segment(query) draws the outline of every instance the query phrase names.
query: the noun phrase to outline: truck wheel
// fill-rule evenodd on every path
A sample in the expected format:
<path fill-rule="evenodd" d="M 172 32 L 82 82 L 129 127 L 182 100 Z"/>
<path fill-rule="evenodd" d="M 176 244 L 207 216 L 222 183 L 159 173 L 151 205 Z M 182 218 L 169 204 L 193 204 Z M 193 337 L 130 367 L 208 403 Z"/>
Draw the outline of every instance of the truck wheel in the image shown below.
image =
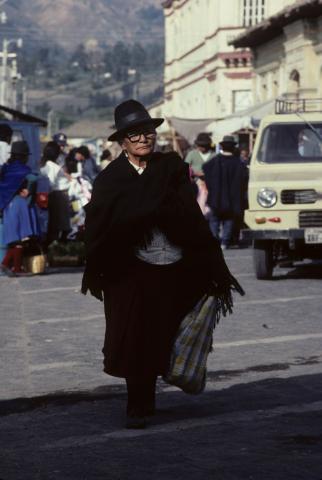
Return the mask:
<path fill-rule="evenodd" d="M 255 273 L 257 279 L 267 280 L 272 278 L 274 264 L 273 262 L 272 243 L 263 241 L 254 241 L 253 252 L 253 257 Z"/>

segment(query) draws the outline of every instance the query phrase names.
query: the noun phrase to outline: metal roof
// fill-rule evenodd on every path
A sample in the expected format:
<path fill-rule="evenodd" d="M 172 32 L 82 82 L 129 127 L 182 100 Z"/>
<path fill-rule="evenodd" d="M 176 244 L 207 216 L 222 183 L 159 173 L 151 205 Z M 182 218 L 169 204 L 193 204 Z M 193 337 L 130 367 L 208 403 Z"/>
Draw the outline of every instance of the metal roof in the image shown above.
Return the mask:
<path fill-rule="evenodd" d="M 64 133 L 70 138 L 106 138 L 113 133 L 114 129 L 111 125 L 112 122 L 101 120 L 82 119 L 77 122 L 64 129 Z"/>
<path fill-rule="evenodd" d="M 38 124 L 43 127 L 47 127 L 47 121 L 44 120 L 34 116 L 2 105 L 0 105 L 0 111 L 7 113 L 12 116 L 13 120 L 17 120 L 22 121 L 29 123 L 34 123 Z"/>

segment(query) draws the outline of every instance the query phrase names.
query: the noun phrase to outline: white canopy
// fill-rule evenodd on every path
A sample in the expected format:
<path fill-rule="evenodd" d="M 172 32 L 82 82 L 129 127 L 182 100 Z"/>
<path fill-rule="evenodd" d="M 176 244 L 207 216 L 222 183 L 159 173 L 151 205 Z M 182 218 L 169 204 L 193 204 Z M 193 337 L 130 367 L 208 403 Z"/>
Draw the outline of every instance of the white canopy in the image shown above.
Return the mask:
<path fill-rule="evenodd" d="M 275 106 L 275 99 L 259 104 L 255 105 L 246 110 L 231 115 L 221 120 L 213 121 L 206 127 L 206 131 L 212 134 L 212 137 L 216 142 L 221 140 L 224 135 L 233 134 L 241 130 L 248 129 L 256 129 L 263 117 L 274 112 Z"/>

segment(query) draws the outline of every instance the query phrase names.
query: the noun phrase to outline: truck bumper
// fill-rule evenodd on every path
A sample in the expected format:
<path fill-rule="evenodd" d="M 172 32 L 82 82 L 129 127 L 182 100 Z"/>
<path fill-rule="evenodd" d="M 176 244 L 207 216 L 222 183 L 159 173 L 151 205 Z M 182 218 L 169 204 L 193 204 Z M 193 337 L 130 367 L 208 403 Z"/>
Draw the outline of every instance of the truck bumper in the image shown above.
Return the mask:
<path fill-rule="evenodd" d="M 242 239 L 246 241 L 259 240 L 286 240 L 290 241 L 295 240 L 304 240 L 304 229 L 297 228 L 299 229 L 275 230 L 270 229 L 268 230 L 247 230 L 249 229 L 242 230 Z"/>

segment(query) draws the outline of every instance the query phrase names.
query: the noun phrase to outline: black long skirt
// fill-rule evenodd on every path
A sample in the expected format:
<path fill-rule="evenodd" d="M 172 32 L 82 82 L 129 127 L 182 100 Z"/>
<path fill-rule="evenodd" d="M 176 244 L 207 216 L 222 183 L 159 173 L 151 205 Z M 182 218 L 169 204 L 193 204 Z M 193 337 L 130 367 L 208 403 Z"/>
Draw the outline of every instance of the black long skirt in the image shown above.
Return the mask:
<path fill-rule="evenodd" d="M 106 322 L 106 331 L 103 351 L 104 355 L 104 371 L 112 376 L 149 378 L 167 373 L 169 365 L 171 352 L 176 333 L 182 320 L 204 294 L 206 288 L 205 283 L 200 276 L 200 272 L 188 270 L 181 261 L 168 265 L 154 265 L 136 260 L 125 276 L 107 285 L 104 291 L 104 299 Z"/>
<path fill-rule="evenodd" d="M 68 232 L 70 229 L 70 220 L 69 201 L 68 194 L 67 190 L 62 191 L 54 190 L 49 195 L 48 213 L 49 211 L 49 225 L 48 227 L 49 233 L 53 233 L 61 231 Z"/>

